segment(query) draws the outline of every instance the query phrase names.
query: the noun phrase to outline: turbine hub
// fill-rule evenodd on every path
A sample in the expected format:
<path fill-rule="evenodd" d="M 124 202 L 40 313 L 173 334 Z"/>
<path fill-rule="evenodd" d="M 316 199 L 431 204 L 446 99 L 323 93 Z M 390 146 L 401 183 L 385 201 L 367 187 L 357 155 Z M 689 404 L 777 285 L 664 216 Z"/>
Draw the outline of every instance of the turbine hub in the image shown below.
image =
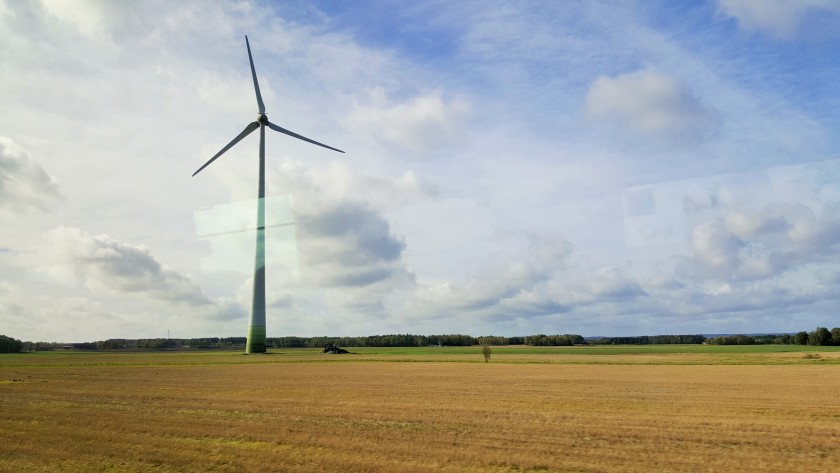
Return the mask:
<path fill-rule="evenodd" d="M 258 116 L 257 123 L 264 125 L 268 123 L 268 119 L 266 114 L 264 113 L 259 113 Z"/>

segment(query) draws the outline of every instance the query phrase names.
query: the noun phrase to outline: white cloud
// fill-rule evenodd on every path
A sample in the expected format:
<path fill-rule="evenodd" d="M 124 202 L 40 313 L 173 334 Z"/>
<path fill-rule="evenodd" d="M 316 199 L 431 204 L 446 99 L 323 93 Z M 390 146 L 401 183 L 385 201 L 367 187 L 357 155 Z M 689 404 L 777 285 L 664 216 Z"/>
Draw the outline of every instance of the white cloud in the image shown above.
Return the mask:
<path fill-rule="evenodd" d="M 584 285 L 586 292 L 592 295 L 594 299 L 601 301 L 612 301 L 629 299 L 646 295 L 645 291 L 641 287 L 633 277 L 616 268 L 605 268 L 594 273 L 585 280 Z"/>
<path fill-rule="evenodd" d="M 6 282 L 0 281 L 0 313 L 7 317 L 15 317 L 24 315 L 24 310 L 20 303 L 20 295 L 21 291 L 19 286 Z"/>
<path fill-rule="evenodd" d="M 610 267 L 587 271 L 571 267 L 565 262 L 567 256 L 558 255 L 556 259 L 540 261 L 530 260 L 515 262 L 508 265 L 485 269 L 465 280 L 427 286 L 417 291 L 409 305 L 399 312 L 411 324 L 433 325 L 442 320 L 457 326 L 470 327 L 492 323 L 513 329 L 522 324 L 530 331 L 568 331 L 570 326 L 581 328 L 593 322 L 590 317 L 595 314 L 604 317 L 610 314 L 634 313 L 640 307 L 649 307 L 648 294 L 633 276 L 617 268 Z M 537 257 L 538 252 L 529 255 Z"/>
<path fill-rule="evenodd" d="M 470 116 L 470 106 L 462 100 L 458 99 L 445 100 L 442 91 L 436 91 L 394 104 L 380 87 L 371 91 L 368 98 L 370 103 L 361 104 L 351 113 L 347 120 L 347 126 L 356 135 L 389 151 L 399 153 L 428 153 L 462 144 L 468 141 L 465 120 Z"/>
<path fill-rule="evenodd" d="M 840 286 L 835 279 L 840 229 L 837 208 L 837 160 L 765 169 L 760 172 L 719 176 L 683 181 L 676 181 L 633 189 L 626 220 L 640 231 L 655 228 L 669 228 L 668 237 L 640 242 L 628 240 L 632 247 L 629 253 L 638 262 L 643 254 L 656 254 L 657 265 L 651 266 L 649 260 L 632 266 L 633 274 L 644 275 L 641 286 L 650 296 L 624 304 L 624 314 L 638 312 L 664 318 L 670 326 L 727 326 L 729 330 L 743 330 L 760 320 L 772 327 L 798 326 L 795 317 L 816 321 L 840 294 Z"/>
<path fill-rule="evenodd" d="M 785 39 L 793 37 L 799 32 L 806 17 L 810 15 L 826 17 L 833 17 L 835 26 L 839 24 L 840 16 L 840 4 L 834 0 L 718 0 L 718 9 L 725 15 L 736 19 L 741 27 L 748 31 L 756 31 L 768 33 L 776 37 Z"/>
<path fill-rule="evenodd" d="M 47 232 L 37 250 L 26 258 L 25 263 L 34 271 L 50 281 L 66 285 L 74 283 L 104 297 L 112 297 L 118 295 L 132 295 L 141 300 L 145 299 L 201 309 L 221 317 L 236 315 L 237 308 L 224 299 L 213 299 L 206 295 L 191 277 L 164 266 L 156 259 L 149 248 L 118 241 L 107 235 L 92 235 L 80 229 L 61 226 Z"/>
<path fill-rule="evenodd" d="M 309 198 L 319 195 L 329 199 L 342 200 L 357 200 L 363 198 L 378 209 L 392 209 L 418 201 L 436 197 L 438 190 L 437 186 L 429 180 L 418 175 L 414 170 L 408 169 L 396 176 L 382 176 L 361 171 L 353 166 L 354 157 L 349 163 L 345 160 L 335 161 L 327 166 L 320 168 L 306 166 L 300 161 L 289 159 L 276 160 L 270 167 L 272 188 L 283 189 L 305 195 Z"/>
<path fill-rule="evenodd" d="M 516 245 L 519 249 L 516 257 L 481 269 L 467 278 L 429 284 L 417 289 L 405 309 L 405 314 L 410 318 L 468 317 L 473 313 L 485 318 L 512 318 L 526 314 L 541 315 L 567 311 L 556 299 L 562 296 L 547 289 L 558 274 L 562 274 L 572 250 L 572 244 L 560 237 L 551 238 L 529 234 L 507 235 L 504 239 L 508 245 Z"/>
<path fill-rule="evenodd" d="M 646 69 L 613 77 L 599 77 L 593 83 L 588 92 L 586 100 L 586 112 L 592 118 L 644 134 L 700 138 L 715 127 L 715 116 L 686 86 L 673 77 L 650 69 Z"/>
<path fill-rule="evenodd" d="M 758 319 L 766 318 L 775 319 L 774 323 L 785 326 L 792 321 L 797 313 L 812 307 L 825 299 L 836 299 L 840 294 L 838 284 L 831 287 L 816 287 L 811 280 L 797 282 L 784 278 L 758 280 L 734 280 L 726 282 L 718 280 L 711 280 L 703 283 L 693 282 L 682 284 L 679 289 L 651 290 L 651 297 L 646 299 L 648 310 L 665 318 L 673 316 L 690 323 L 699 323 L 701 327 L 710 324 L 744 324 L 748 328 Z"/>
<path fill-rule="evenodd" d="M 696 227 L 692 233 L 692 245 L 695 256 L 699 261 L 708 266 L 715 268 L 728 269 L 733 265 L 738 251 L 743 245 L 742 241 L 728 233 L 722 225 L 714 223 L 708 223 Z"/>
<path fill-rule="evenodd" d="M 359 203 L 351 202 L 323 202 L 305 205 L 297 212 L 298 245 L 307 283 L 319 286 L 365 286 L 391 278 L 404 279 L 407 272 L 400 258 L 406 245 L 402 239 L 392 234 L 388 222 L 374 210 Z"/>
<path fill-rule="evenodd" d="M 783 230 L 788 228 L 789 224 L 786 219 L 773 215 L 738 212 L 733 212 L 725 216 L 725 228 L 735 236 L 744 239 L 754 237 L 775 230 Z"/>
<path fill-rule="evenodd" d="M 39 164 L 32 160 L 28 156 L 13 140 L 0 136 L 0 210 L 5 210 L 16 213 L 34 210 L 46 211 L 51 203 L 60 197 L 58 183 Z"/>
<path fill-rule="evenodd" d="M 89 0 L 41 0 L 42 4 L 49 14 L 72 25 L 83 35 L 90 39 L 96 38 L 102 34 L 105 28 L 104 21 L 104 13 L 102 7 L 104 2 L 97 2 Z"/>
<path fill-rule="evenodd" d="M 161 264 L 147 247 L 118 241 L 107 235 L 93 235 L 80 229 L 62 226 L 49 231 L 33 242 L 30 249 L 21 251 L 14 268 L 0 267 L 5 273 L 11 269 L 24 273 L 19 286 L 0 287 L 0 307 L 3 311 L 5 327 L 24 338 L 34 340 L 65 341 L 95 340 L 108 338 L 164 336 L 167 329 L 173 329 L 173 336 L 193 337 L 201 334 L 236 333 L 243 329 L 247 306 L 229 297 L 211 297 L 205 294 L 192 277 Z"/>
<path fill-rule="evenodd" d="M 10 17 L 14 18 L 15 14 L 14 13 L 6 4 L 5 0 L 0 0 L 0 20 L 4 17 Z"/>
<path fill-rule="evenodd" d="M 41 6 L 49 18 L 70 27 L 73 32 L 84 40 L 89 42 L 114 43 L 131 41 L 156 42 L 164 32 L 179 31 L 183 34 L 187 34 L 205 20 L 216 20 L 216 30 L 209 33 L 230 32 L 228 21 L 219 14 L 227 8 L 231 12 L 247 10 L 247 6 L 217 4 L 212 8 L 202 8 L 198 10 L 187 4 L 174 4 L 159 0 L 150 0 L 143 2 L 115 2 L 104 0 L 40 0 Z M 49 26 L 55 29 L 55 22 Z"/>
<path fill-rule="evenodd" d="M 787 272 L 800 270 L 810 264 L 830 264 L 836 261 L 836 251 L 840 244 L 840 204 L 827 201 L 819 217 L 810 208 L 800 204 L 769 204 L 757 211 L 730 211 L 719 219 L 696 226 L 692 231 L 691 238 L 694 261 L 698 263 L 696 276 L 751 280 L 778 277 Z"/>

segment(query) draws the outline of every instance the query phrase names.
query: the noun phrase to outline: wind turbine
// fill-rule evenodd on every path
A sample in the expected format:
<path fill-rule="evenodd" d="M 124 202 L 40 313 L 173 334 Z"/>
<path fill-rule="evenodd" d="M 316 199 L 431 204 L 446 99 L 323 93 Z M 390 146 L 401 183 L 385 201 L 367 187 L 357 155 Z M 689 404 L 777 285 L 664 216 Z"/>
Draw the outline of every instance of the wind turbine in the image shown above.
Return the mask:
<path fill-rule="evenodd" d="M 248 39 L 246 34 L 246 44 L 259 112 L 257 120 L 247 125 L 244 130 L 195 172 L 193 177 L 248 135 L 259 128 L 260 132 L 259 157 L 259 173 L 257 226 L 253 294 L 246 345 L 246 354 L 266 352 L 265 265 L 265 127 L 307 142 L 332 150 L 343 153 L 343 151 L 313 140 L 271 123 L 266 116 L 264 104 L 262 99 Z"/>

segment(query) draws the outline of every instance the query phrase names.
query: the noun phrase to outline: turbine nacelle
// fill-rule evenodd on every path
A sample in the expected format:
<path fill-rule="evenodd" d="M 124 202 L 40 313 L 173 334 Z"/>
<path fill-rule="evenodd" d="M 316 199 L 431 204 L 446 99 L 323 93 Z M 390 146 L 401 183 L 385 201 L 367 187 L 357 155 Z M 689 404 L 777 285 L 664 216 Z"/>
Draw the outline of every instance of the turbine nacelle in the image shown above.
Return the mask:
<path fill-rule="evenodd" d="M 193 175 L 193 177 L 224 153 L 253 131 L 262 127 L 267 127 L 273 130 L 312 144 L 343 153 L 344 151 L 321 143 L 281 127 L 269 121 L 265 112 L 265 107 L 261 95 L 248 39 L 246 35 L 246 45 L 258 108 L 258 113 L 257 120 L 247 125 L 244 130 L 227 145 L 196 171 Z M 265 157 L 261 155 L 261 160 Z"/>

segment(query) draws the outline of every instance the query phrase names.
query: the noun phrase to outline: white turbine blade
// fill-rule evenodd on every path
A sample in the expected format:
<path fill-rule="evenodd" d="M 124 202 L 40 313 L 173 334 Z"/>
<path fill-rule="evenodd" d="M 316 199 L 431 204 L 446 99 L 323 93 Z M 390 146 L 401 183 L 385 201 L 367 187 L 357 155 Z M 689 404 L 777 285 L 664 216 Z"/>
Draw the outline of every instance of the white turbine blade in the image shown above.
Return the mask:
<path fill-rule="evenodd" d="M 260 114 L 265 114 L 265 109 L 264 104 L 262 99 L 255 69 L 247 36 L 246 34 L 246 46 L 248 51 L 248 55 L 254 84 L 259 111 Z"/>
<path fill-rule="evenodd" d="M 318 142 L 295 133 L 278 126 L 270 122 L 267 122 L 267 126 L 272 129 L 278 132 L 283 133 L 288 135 L 310 143 L 332 150 L 342 153 L 344 153 L 344 151 L 332 147 Z"/>
<path fill-rule="evenodd" d="M 192 176 L 194 176 L 197 174 L 224 153 L 253 131 L 260 127 L 259 122 L 252 122 L 236 137 L 227 145 L 223 148 L 207 162 L 196 171 Z"/>

